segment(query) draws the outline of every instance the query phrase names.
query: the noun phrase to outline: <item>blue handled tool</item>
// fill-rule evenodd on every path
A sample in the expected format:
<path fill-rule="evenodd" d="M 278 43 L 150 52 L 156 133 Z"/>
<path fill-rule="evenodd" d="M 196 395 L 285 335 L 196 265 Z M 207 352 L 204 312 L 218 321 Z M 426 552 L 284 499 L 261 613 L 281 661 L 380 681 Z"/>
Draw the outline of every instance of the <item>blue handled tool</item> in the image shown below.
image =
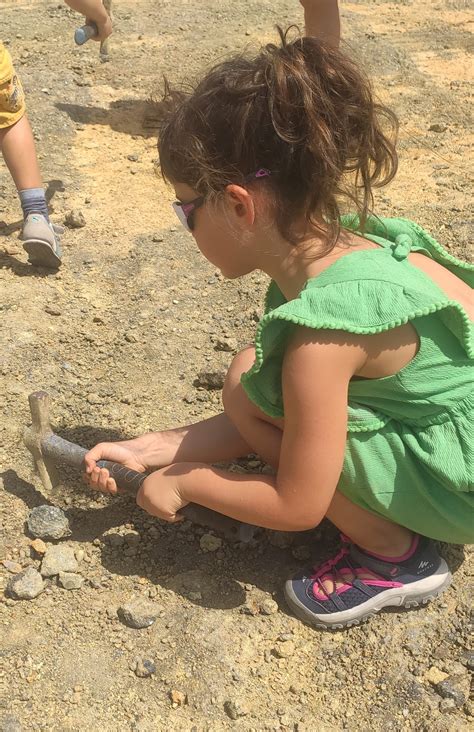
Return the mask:
<path fill-rule="evenodd" d="M 90 23 L 77 28 L 74 34 L 74 40 L 77 45 L 82 45 L 98 34 L 98 29 L 95 23 Z"/>

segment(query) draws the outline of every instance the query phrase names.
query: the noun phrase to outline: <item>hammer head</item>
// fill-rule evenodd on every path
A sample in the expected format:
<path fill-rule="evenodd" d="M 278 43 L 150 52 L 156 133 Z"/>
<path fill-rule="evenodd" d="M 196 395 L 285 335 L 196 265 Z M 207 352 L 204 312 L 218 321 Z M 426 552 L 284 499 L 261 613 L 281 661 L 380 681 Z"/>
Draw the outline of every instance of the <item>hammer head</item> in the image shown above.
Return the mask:
<path fill-rule="evenodd" d="M 59 475 L 54 465 L 50 459 L 43 454 L 42 447 L 43 440 L 53 433 L 50 423 L 50 399 L 47 391 L 37 391 L 29 395 L 29 402 L 32 421 L 31 426 L 26 428 L 23 437 L 25 444 L 33 455 L 35 466 L 39 474 L 45 490 L 50 494 L 59 483 Z"/>

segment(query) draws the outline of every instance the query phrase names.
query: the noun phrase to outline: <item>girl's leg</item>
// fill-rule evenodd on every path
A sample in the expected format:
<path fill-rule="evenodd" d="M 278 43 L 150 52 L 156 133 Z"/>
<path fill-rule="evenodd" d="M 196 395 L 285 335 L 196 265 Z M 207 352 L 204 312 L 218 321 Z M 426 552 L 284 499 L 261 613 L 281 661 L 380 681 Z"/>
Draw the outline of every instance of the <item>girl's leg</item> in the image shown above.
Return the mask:
<path fill-rule="evenodd" d="M 369 552 L 387 557 L 397 557 L 405 554 L 411 546 L 413 533 L 407 529 L 384 518 L 372 513 L 353 503 L 340 492 L 336 491 L 326 516 L 338 529 L 357 545 Z"/>
<path fill-rule="evenodd" d="M 283 424 L 283 419 L 274 419 L 263 413 L 248 398 L 240 382 L 241 375 L 250 369 L 255 359 L 255 352 L 253 347 L 247 347 L 235 356 L 227 374 L 223 392 L 223 403 L 225 413 L 253 452 L 257 453 L 266 462 L 274 468 L 278 467 L 280 455 Z"/>
<path fill-rule="evenodd" d="M 299 0 L 304 8 L 305 30 L 305 35 L 315 37 L 336 48 L 339 46 L 340 38 L 340 21 L 338 4 L 338 0 Z"/>
<path fill-rule="evenodd" d="M 5 162 L 12 176 L 14 182 L 18 190 L 42 188 L 42 181 L 32 131 L 27 118 L 25 114 L 21 119 L 10 127 L 0 130 L 0 145 Z"/>
<path fill-rule="evenodd" d="M 282 438 L 283 420 L 273 419 L 260 411 L 247 397 L 240 383 L 240 376 L 250 368 L 254 361 L 254 349 L 250 347 L 240 352 L 234 359 L 227 375 L 223 396 L 225 412 L 252 450 L 257 453 L 267 462 L 274 467 L 278 467 Z M 338 529 L 355 543 L 368 551 L 386 556 L 401 556 L 408 550 L 412 540 L 412 532 L 354 504 L 341 493 L 336 491 L 326 516 Z"/>

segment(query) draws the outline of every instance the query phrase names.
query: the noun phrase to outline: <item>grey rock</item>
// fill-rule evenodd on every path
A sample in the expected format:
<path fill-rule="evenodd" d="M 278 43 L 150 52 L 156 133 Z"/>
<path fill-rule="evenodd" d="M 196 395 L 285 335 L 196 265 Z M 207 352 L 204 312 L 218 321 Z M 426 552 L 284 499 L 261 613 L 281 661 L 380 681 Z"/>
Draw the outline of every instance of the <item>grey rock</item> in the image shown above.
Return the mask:
<path fill-rule="evenodd" d="M 442 713 L 448 713 L 453 712 L 455 711 L 457 706 L 455 701 L 451 698 L 445 698 L 440 701 L 439 706 L 439 711 Z"/>
<path fill-rule="evenodd" d="M 437 693 L 445 699 L 451 699 L 455 703 L 456 707 L 460 707 L 464 704 L 468 697 L 469 691 L 469 677 L 467 673 L 466 675 L 451 676 L 438 683 L 434 687 Z"/>
<path fill-rule="evenodd" d="M 224 710 L 228 717 L 233 720 L 236 720 L 240 717 L 245 716 L 248 712 L 240 703 L 232 700 L 228 700 L 224 702 Z"/>
<path fill-rule="evenodd" d="M 274 654 L 279 658 L 288 658 L 294 655 L 295 651 L 295 643 L 291 640 L 285 640 L 276 645 L 274 649 Z"/>
<path fill-rule="evenodd" d="M 135 673 L 137 677 L 142 678 L 147 678 L 151 676 L 156 673 L 156 665 L 149 659 L 141 659 L 141 658 L 137 660 L 135 669 Z"/>
<path fill-rule="evenodd" d="M 271 598 L 267 598 L 263 600 L 260 606 L 260 612 L 264 615 L 273 615 L 277 613 L 279 608 L 277 603 Z"/>
<path fill-rule="evenodd" d="M 211 390 L 215 390 L 222 389 L 224 384 L 226 373 L 224 370 L 214 371 L 207 371 L 203 370 L 198 373 L 195 383 L 196 386 L 200 386 L 206 389 Z"/>
<path fill-rule="evenodd" d="M 466 650 L 463 654 L 463 655 L 461 659 L 462 663 L 471 671 L 474 671 L 474 651 L 470 650 Z"/>
<path fill-rule="evenodd" d="M 59 572 L 59 582 L 62 587 L 67 590 L 72 590 L 81 588 L 84 582 L 84 578 L 80 575 L 75 573 L 69 572 Z"/>
<path fill-rule="evenodd" d="M 162 608 L 157 604 L 144 599 L 137 599 L 118 607 L 117 614 L 120 620 L 126 625 L 132 628 L 137 629 L 145 628 L 150 626 L 154 623 Z"/>
<path fill-rule="evenodd" d="M 59 316 L 62 314 L 62 310 L 56 305 L 46 305 L 44 309 L 46 313 L 47 313 L 54 316 Z"/>
<path fill-rule="evenodd" d="M 73 548 L 61 544 L 48 547 L 43 559 L 40 572 L 43 577 L 48 577 L 58 575 L 62 572 L 75 572 L 78 567 Z"/>
<path fill-rule="evenodd" d="M 2 564 L 9 573 L 16 574 L 22 571 L 22 566 L 17 562 L 9 560 L 2 560 Z"/>
<path fill-rule="evenodd" d="M 78 210 L 79 209 L 74 209 L 66 214 L 64 222 L 67 227 L 72 228 L 81 228 L 86 225 L 86 221 L 82 211 Z"/>
<path fill-rule="evenodd" d="M 221 338 L 215 338 L 215 349 L 219 351 L 230 352 L 235 352 L 238 347 L 237 341 L 235 338 L 227 337 Z"/>
<path fill-rule="evenodd" d="M 62 510 L 57 507 L 48 505 L 42 505 L 32 509 L 28 518 L 28 528 L 31 534 L 38 538 L 60 539 L 69 536 L 71 532 L 68 519 Z"/>
<path fill-rule="evenodd" d="M 29 567 L 18 574 L 11 577 L 7 585 L 6 593 L 14 599 L 22 600 L 23 599 L 28 600 L 33 599 L 39 595 L 44 589 L 44 582 L 39 572 L 33 567 Z"/>
<path fill-rule="evenodd" d="M 222 545 L 222 539 L 213 535 L 214 534 L 205 533 L 200 539 L 200 548 L 205 552 L 213 552 L 218 550 Z"/>
<path fill-rule="evenodd" d="M 442 123 L 434 123 L 429 126 L 428 130 L 431 131 L 439 133 L 445 132 L 447 129 L 447 125 Z"/>

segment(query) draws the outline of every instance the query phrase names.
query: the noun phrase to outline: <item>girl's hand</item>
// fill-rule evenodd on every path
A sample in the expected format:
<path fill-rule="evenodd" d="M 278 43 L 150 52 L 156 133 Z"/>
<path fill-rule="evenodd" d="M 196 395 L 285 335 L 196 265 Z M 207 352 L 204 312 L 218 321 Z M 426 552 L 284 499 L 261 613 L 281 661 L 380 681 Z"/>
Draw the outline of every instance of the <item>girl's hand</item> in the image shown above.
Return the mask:
<path fill-rule="evenodd" d="M 190 502 L 183 499 L 179 486 L 179 476 L 175 474 L 168 468 L 163 468 L 147 476 L 137 494 L 137 504 L 150 514 L 170 523 L 177 523 L 185 518 L 177 512 Z"/>
<path fill-rule="evenodd" d="M 91 24 L 89 23 L 94 22 L 97 27 L 98 31 L 97 35 L 93 37 L 93 40 L 100 42 L 105 41 L 112 33 L 112 22 L 110 17 L 107 14 L 106 17 L 100 20 L 95 20 L 91 18 L 86 18 L 86 24 Z"/>
<path fill-rule="evenodd" d="M 96 464 L 99 460 L 103 459 L 119 463 L 126 467 L 141 473 L 145 472 L 148 466 L 145 463 L 137 440 L 130 440 L 111 443 L 100 443 L 90 450 L 86 455 L 84 459 L 86 471 L 84 478 L 89 484 L 91 488 L 114 495 L 119 493 L 114 479 L 109 477 L 109 473 L 107 469 L 103 468 L 99 468 Z"/>

